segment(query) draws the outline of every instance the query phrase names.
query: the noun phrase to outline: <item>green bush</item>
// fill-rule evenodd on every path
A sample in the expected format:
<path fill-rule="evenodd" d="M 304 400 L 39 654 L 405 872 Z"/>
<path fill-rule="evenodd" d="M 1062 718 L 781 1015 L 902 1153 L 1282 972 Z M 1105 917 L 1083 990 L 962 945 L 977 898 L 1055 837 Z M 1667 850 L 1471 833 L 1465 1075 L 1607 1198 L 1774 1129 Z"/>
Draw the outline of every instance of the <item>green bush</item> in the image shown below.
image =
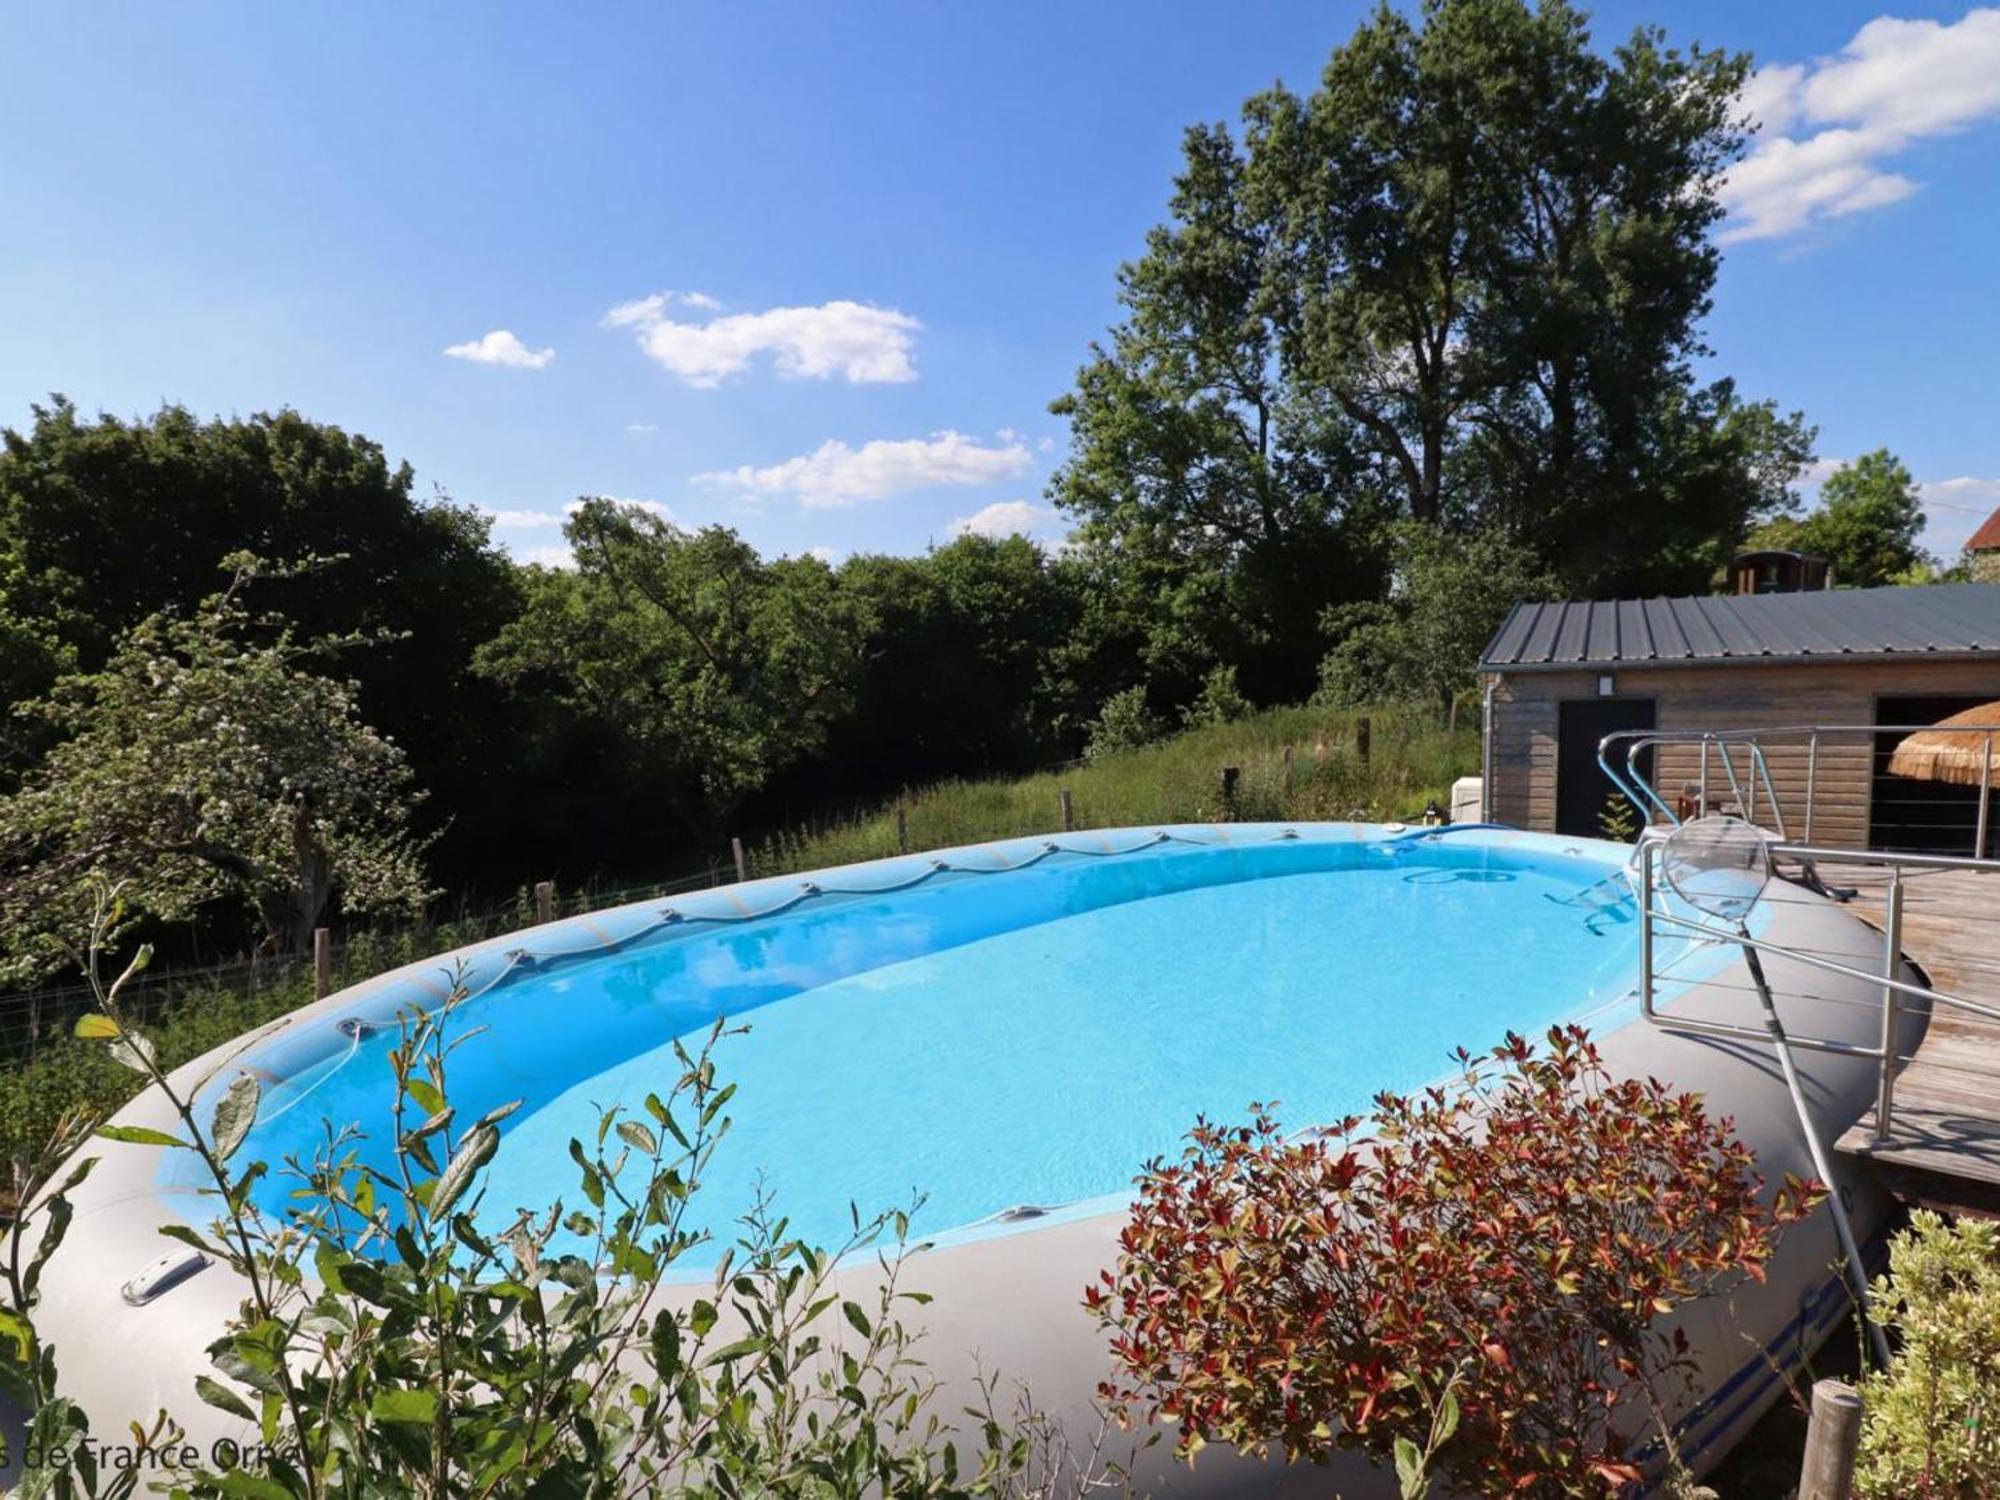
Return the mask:
<path fill-rule="evenodd" d="M 1865 1415 L 1856 1493 L 1864 1500 L 1992 1500 L 2000 1495 L 2000 1224 L 1967 1220 L 1950 1224 L 1934 1213 L 1920 1209 L 1892 1243 L 1890 1271 L 1873 1289 L 1878 1317 L 1901 1338 L 1889 1369 L 1863 1377 Z"/>
<path fill-rule="evenodd" d="M 1247 716 L 1253 708 L 1239 690 L 1235 666 L 1219 666 L 1208 672 L 1199 695 L 1183 710 L 1183 724 L 1190 728 L 1208 727 L 1233 722 Z"/>
<path fill-rule="evenodd" d="M 1134 686 L 1112 695 L 1104 704 L 1091 727 L 1083 758 L 1093 763 L 1113 755 L 1140 748 L 1159 739 L 1165 728 L 1148 704 L 1144 686 Z"/>

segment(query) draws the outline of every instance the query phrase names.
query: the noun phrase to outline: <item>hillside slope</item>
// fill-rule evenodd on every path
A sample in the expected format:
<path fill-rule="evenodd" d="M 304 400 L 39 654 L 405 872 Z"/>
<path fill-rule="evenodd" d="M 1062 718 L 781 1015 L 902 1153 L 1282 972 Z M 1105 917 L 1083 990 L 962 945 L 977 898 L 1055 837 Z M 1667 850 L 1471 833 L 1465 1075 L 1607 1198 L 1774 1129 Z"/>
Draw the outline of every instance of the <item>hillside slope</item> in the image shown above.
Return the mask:
<path fill-rule="evenodd" d="M 1060 792 L 1071 793 L 1075 824 L 1079 828 L 1229 820 L 1415 819 L 1430 800 L 1447 807 L 1451 781 L 1479 770 L 1477 729 L 1446 730 L 1431 712 L 1401 706 L 1341 712 L 1304 707 L 1268 710 L 1225 725 L 1189 730 L 1150 746 L 1023 777 L 950 781 L 916 789 L 860 818 L 822 823 L 780 835 L 749 851 L 751 875 L 783 874 L 899 853 L 896 812 L 903 808 L 910 850 L 940 848 L 1060 829 Z M 1229 808 L 1223 805 L 1221 769 L 1239 767 L 1237 790 Z M 1357 747 L 1358 718 L 1370 720 L 1370 753 L 1364 763 Z M 1288 746 L 1293 752 L 1292 786 L 1287 793 L 1283 756 Z"/>

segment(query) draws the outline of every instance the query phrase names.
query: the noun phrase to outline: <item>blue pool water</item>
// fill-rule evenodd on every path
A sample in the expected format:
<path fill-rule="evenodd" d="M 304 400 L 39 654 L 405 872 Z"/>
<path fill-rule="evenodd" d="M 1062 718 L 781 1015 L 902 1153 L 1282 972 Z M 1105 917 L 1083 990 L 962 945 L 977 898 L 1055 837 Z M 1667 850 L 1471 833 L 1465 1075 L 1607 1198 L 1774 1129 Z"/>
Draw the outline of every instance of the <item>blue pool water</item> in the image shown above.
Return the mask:
<path fill-rule="evenodd" d="M 1637 929 L 1613 859 L 1472 833 L 1419 841 L 1361 840 L 1347 834 L 1211 846 L 1170 842 L 1115 855 L 1055 854 L 1008 874 L 935 873 L 905 861 L 872 876 L 859 866 L 777 915 L 724 923 L 689 919 L 651 928 L 610 954 L 519 967 L 461 1010 L 462 1025 L 488 1027 L 456 1056 L 451 1087 L 460 1118 L 520 1097 L 490 1174 L 485 1216 L 580 1200 L 567 1142 L 594 1130 L 598 1107 L 666 1093 L 678 1071 L 670 1046 L 727 1014 L 750 1028 L 719 1046 L 717 1072 L 737 1085 L 733 1122 L 698 1200 L 697 1223 L 726 1238 L 762 1183 L 801 1235 L 838 1243 L 857 1203 L 864 1214 L 924 1199 L 912 1222 L 920 1235 L 964 1228 L 1017 1204 L 1070 1205 L 1124 1193 L 1147 1158 L 1175 1152 L 1196 1115 L 1240 1119 L 1250 1101 L 1279 1101 L 1281 1119 L 1297 1127 L 1364 1110 L 1377 1090 L 1413 1088 L 1450 1072 L 1449 1052 L 1624 1003 L 1636 975 Z M 255 1060 L 273 1081 L 245 1154 L 310 1153 L 329 1121 L 360 1123 L 376 1152 L 387 1142 L 388 1076 L 382 1037 Z M 835 892 L 914 878 L 908 889 L 867 897 Z M 598 936 L 624 935 L 607 917 Z"/>

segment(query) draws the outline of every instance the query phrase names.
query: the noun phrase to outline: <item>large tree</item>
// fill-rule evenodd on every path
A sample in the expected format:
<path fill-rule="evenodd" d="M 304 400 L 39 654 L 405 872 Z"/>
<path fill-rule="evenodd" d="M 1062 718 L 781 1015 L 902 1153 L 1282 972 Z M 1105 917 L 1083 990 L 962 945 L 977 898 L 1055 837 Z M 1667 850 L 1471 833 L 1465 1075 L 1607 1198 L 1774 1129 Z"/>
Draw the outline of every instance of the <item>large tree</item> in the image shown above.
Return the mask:
<path fill-rule="evenodd" d="M 67 666 L 90 672 L 105 664 L 122 634 L 161 609 L 193 610 L 213 589 L 216 559 L 241 549 L 269 558 L 343 556 L 344 564 L 286 584 L 285 609 L 303 638 L 362 631 L 389 637 L 352 661 L 363 716 L 404 748 L 422 781 L 441 790 L 429 813 L 448 830 L 441 854 L 463 873 L 478 869 L 508 844 L 507 827 L 520 790 L 493 749 L 506 741 L 499 694 L 467 672 L 472 653 L 516 608 L 514 570 L 489 541 L 487 519 L 469 507 L 415 495 L 413 472 L 366 438 L 288 411 L 206 420 L 171 404 L 142 419 L 88 416 L 60 396 L 35 409 L 29 428 L 0 434 L 0 701 L 36 697 Z M 0 778 L 31 763 L 16 756 Z M 46 741 L 11 747 L 33 755 Z"/>
<path fill-rule="evenodd" d="M 1276 88 L 1247 102 L 1240 139 L 1222 124 L 1190 129 L 1169 217 L 1120 277 L 1127 314 L 1057 408 L 1073 419 L 1072 454 L 1053 484 L 1056 499 L 1083 518 L 1083 541 L 1173 576 L 1183 597 L 1193 575 L 1271 570 L 1301 589 L 1287 619 L 1381 583 L 1378 518 L 1501 530 L 1536 547 L 1579 590 L 1698 587 L 1755 518 L 1784 506 L 1811 439 L 1799 420 L 1741 400 L 1727 380 L 1702 384 L 1692 370 L 1716 272 L 1717 180 L 1744 144 L 1736 101 L 1748 63 L 1716 51 L 1675 49 L 1646 29 L 1607 55 L 1593 48 L 1582 13 L 1560 0 L 1427 0 L 1417 20 L 1384 6 L 1335 52 L 1312 94 Z"/>
<path fill-rule="evenodd" d="M 625 751 L 638 758 L 684 829 L 712 846 L 743 801 L 781 770 L 818 750 L 853 689 L 861 633 L 857 613 L 825 563 L 811 558 L 764 560 L 732 531 L 716 526 L 688 532 L 639 507 L 586 498 L 566 523 L 575 569 L 531 569 L 525 610 L 480 652 L 480 670 L 528 697 L 551 693 L 569 709 L 613 728 Z"/>
<path fill-rule="evenodd" d="M 1831 562 L 1835 584 L 1845 587 L 1872 587 L 1935 576 L 1935 563 L 1917 542 L 1926 522 L 1917 488 L 1908 468 L 1886 448 L 1876 450 L 1838 468 L 1822 483 L 1819 506 L 1803 517 L 1779 517 L 1760 528 L 1752 539 L 1756 545 L 1800 550 L 1823 556 Z"/>
<path fill-rule="evenodd" d="M 252 612 L 244 596 L 264 568 L 246 554 L 229 560 L 231 583 L 191 612 L 165 611 L 148 617 L 119 638 L 102 670 L 63 677 L 48 696 L 19 709 L 56 725 L 62 737 L 17 790 L 0 801 L 0 977 L 25 978 L 61 959 L 65 937 L 85 928 L 91 885 L 118 883 L 132 918 L 184 919 L 218 897 L 234 895 L 247 905 L 271 948 L 302 949 L 336 895 L 347 912 L 398 909 L 412 916 L 429 895 L 408 818 L 419 797 L 401 750 L 361 719 L 355 687 L 328 670 L 329 658 L 358 638 L 305 638 L 277 616 Z"/>

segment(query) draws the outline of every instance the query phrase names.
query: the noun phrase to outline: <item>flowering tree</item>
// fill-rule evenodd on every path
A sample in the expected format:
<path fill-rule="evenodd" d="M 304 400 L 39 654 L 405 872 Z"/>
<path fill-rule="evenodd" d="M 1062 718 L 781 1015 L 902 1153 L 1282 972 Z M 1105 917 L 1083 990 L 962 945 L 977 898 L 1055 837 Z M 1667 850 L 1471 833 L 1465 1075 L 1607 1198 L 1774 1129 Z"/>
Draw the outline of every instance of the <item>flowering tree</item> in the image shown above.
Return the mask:
<path fill-rule="evenodd" d="M 48 719 L 64 736 L 17 793 L 0 803 L 0 973 L 22 978 L 63 958 L 61 935 L 84 926 L 81 894 L 92 881 L 117 881 L 131 915 L 179 919 L 211 899 L 234 894 L 248 904 L 273 948 L 302 948 L 336 890 L 347 910 L 417 908 L 429 897 L 409 816 L 419 797 L 400 749 L 359 719 L 353 684 L 324 674 L 327 659 L 357 637 L 300 640 L 279 617 L 252 614 L 242 596 L 254 577 L 280 572 L 243 553 L 224 561 L 232 580 L 188 616 L 165 610 L 144 620 L 123 638 L 102 671 L 61 678 L 48 697 L 18 710 Z"/>
<path fill-rule="evenodd" d="M 1745 1275 L 1759 1279 L 1780 1227 L 1812 1207 L 1818 1188 L 1792 1180 L 1766 1204 L 1750 1151 L 1694 1097 L 1652 1081 L 1612 1080 L 1581 1028 L 1554 1028 L 1541 1054 L 1515 1035 L 1484 1059 L 1460 1053 L 1464 1087 L 1379 1097 L 1370 1119 L 1343 1120 L 1331 1133 L 1287 1140 L 1263 1106 L 1244 1127 L 1199 1123 L 1181 1162 L 1150 1164 L 1116 1264 L 1085 1297 L 1112 1334 L 1116 1375 L 1102 1393 L 1125 1417 L 1178 1422 L 1183 1457 L 1214 1441 L 1298 1460 L 1324 1459 L 1337 1443 L 1396 1459 L 1408 1494 L 1422 1493 L 1422 1469 L 1434 1465 L 1472 1493 L 1599 1497 L 1640 1476 L 1636 1448 L 1647 1427 L 1665 1434 L 1675 1390 L 1689 1370 L 1682 1334 L 1659 1327 L 1660 1317 Z"/>

